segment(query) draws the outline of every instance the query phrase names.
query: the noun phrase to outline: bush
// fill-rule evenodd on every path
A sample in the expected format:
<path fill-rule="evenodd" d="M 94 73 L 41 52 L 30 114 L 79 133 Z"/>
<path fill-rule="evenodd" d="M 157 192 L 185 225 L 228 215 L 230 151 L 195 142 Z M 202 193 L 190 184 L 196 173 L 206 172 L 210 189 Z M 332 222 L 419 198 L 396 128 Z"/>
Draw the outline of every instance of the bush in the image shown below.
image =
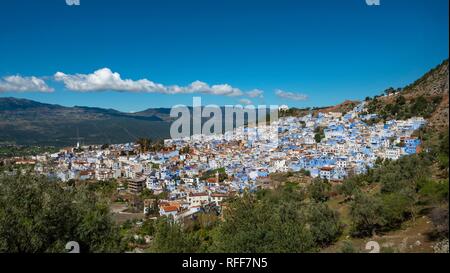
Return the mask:
<path fill-rule="evenodd" d="M 407 219 L 411 217 L 412 211 L 412 207 L 415 201 L 405 195 L 398 193 L 390 193 L 392 194 L 381 195 L 382 205 L 382 213 L 381 218 L 382 216 L 384 224 L 381 228 L 389 230 L 392 229 L 397 228 Z"/>
<path fill-rule="evenodd" d="M 322 247 L 329 245 L 335 241 L 342 233 L 343 227 L 342 223 L 339 218 L 339 214 L 331 209 L 326 205 L 322 203 L 312 203 L 309 208 L 309 217 L 308 222 L 310 223 L 310 227 L 314 240 L 316 244 Z"/>
<path fill-rule="evenodd" d="M 373 196 L 368 195 L 364 193 L 358 193 L 355 199 L 350 206 L 350 215 L 353 223 L 352 230 L 352 234 L 356 236 L 370 236 L 379 231 L 388 231 L 397 228 L 407 219 L 412 215 L 413 211 L 414 200 L 407 195 L 400 193 L 380 194 Z"/>
<path fill-rule="evenodd" d="M 338 193 L 350 197 L 356 194 L 360 191 L 360 187 L 362 187 L 365 183 L 361 180 L 359 176 L 355 176 L 344 180 L 342 184 L 338 186 Z"/>
<path fill-rule="evenodd" d="M 358 193 L 353 200 L 350 205 L 350 214 L 352 222 L 352 234 L 359 237 L 366 236 L 372 236 L 377 230 L 385 225 L 385 221 L 383 217 L 382 218 L 383 205 L 380 199 L 373 197 L 363 193 Z"/>
<path fill-rule="evenodd" d="M 160 217 L 155 225 L 155 234 L 153 244 L 151 250 L 155 252 L 164 253 L 191 253 L 196 252 L 197 246 L 201 243 L 193 237 L 183 231 L 181 225 L 166 217 Z"/>
<path fill-rule="evenodd" d="M 252 195 L 247 195 L 232 201 L 224 212 L 224 219 L 213 232 L 214 242 L 209 251 L 218 252 L 259 253 L 286 252 L 297 253 L 312 252 L 335 241 L 341 235 L 342 227 L 338 214 L 323 203 L 308 203 L 305 194 L 297 185 L 288 184 L 275 190 L 266 191 L 262 194 L 257 194 L 258 198 Z"/>
<path fill-rule="evenodd" d="M 65 252 L 65 244 L 70 241 L 75 241 L 79 243 L 81 252 L 119 252 L 125 250 L 122 239 L 110 216 L 107 204 L 98 199 L 95 194 L 85 189 L 64 188 L 55 181 L 50 181 L 44 177 L 28 176 L 0 177 L 0 252 L 24 252 L 31 253 L 54 252 Z"/>
<path fill-rule="evenodd" d="M 437 181 L 429 179 L 423 179 L 418 182 L 417 188 L 422 201 L 429 203 L 436 204 L 444 201 L 448 202 L 449 198 L 449 181 L 445 180 Z"/>
<path fill-rule="evenodd" d="M 342 244 L 340 251 L 342 253 L 356 253 L 358 252 L 354 246 L 353 245 L 351 241 L 344 241 Z"/>
<path fill-rule="evenodd" d="M 309 252 L 314 250 L 315 246 L 311 232 L 307 227 L 307 220 L 305 212 L 294 203 L 270 203 L 265 200 L 261 201 L 247 195 L 242 198 L 236 199 L 224 213 L 225 221 L 221 223 L 216 234 L 214 245 L 212 251 L 217 252 L 252 253 L 291 252 Z"/>
<path fill-rule="evenodd" d="M 325 202 L 329 199 L 329 195 L 331 190 L 331 185 L 328 181 L 319 179 L 314 179 L 308 187 L 308 192 L 311 198 L 316 202 Z"/>

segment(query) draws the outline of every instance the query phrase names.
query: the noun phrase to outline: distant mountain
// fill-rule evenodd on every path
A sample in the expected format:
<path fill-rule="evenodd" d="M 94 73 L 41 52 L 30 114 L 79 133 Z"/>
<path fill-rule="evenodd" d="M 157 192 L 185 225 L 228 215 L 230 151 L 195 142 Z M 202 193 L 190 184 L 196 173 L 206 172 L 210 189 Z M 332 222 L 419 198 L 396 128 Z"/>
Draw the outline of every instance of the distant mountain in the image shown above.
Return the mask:
<path fill-rule="evenodd" d="M 78 141 L 82 144 L 126 143 L 142 138 L 160 139 L 170 137 L 170 125 L 174 119 L 170 117 L 170 108 L 156 108 L 134 113 L 125 113 L 112 109 L 105 109 L 93 107 L 84 107 L 80 106 L 70 107 L 42 103 L 30 100 L 13 98 L 0 98 L 0 144 L 60 146 L 74 146 Z M 222 121 L 225 125 L 225 107 L 222 107 Z M 210 118 L 202 118 L 203 123 Z M 191 118 L 191 130 L 192 128 L 192 116 Z M 192 107 L 188 109 L 192 112 Z M 260 118 L 265 120 L 265 116 Z"/>
<path fill-rule="evenodd" d="M 169 113 L 171 109 L 151 109 L 138 113 L 125 113 L 111 109 L 75 106 L 71 107 L 41 103 L 25 99 L 9 98 L 0 98 L 0 144 L 40 145 L 64 146 L 77 144 L 78 139 L 83 144 L 122 143 L 132 141 L 141 137 L 154 138 L 164 138 L 169 136 L 170 120 Z"/>
<path fill-rule="evenodd" d="M 163 121 L 166 121 L 171 122 L 172 120 L 171 116 L 170 118 L 170 113 L 171 109 L 169 108 L 151 108 L 146 110 L 134 113 L 132 115 L 136 117 L 153 117 L 158 118 Z"/>
<path fill-rule="evenodd" d="M 21 99 L 9 97 L 10 98 L 0 98 L 0 110 L 3 111 L 13 111 L 29 109 L 44 108 L 50 109 L 63 108 L 62 106 L 40 103 L 35 101 L 23 99 Z"/>

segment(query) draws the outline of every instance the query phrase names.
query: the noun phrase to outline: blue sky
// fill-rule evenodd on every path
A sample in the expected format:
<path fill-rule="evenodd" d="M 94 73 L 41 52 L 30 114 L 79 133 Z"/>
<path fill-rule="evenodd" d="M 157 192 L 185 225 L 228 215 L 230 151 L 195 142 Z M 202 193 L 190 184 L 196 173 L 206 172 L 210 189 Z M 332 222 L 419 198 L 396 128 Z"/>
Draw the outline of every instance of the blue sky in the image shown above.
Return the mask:
<path fill-rule="evenodd" d="M 78 105 L 112 108 L 124 111 L 137 111 L 152 107 L 169 107 L 176 104 L 191 104 L 196 91 L 200 90 L 204 104 L 234 104 L 246 101 L 256 104 L 285 104 L 298 107 L 333 105 L 347 99 L 361 99 L 381 92 L 388 87 L 401 87 L 413 81 L 448 57 L 448 0 L 381 0 L 381 6 L 367 6 L 364 0 L 183 0 L 81 0 L 81 6 L 67 6 L 64 0 L 29 1 L 23 0 L 2 0 L 0 6 L 0 97 L 13 96 L 69 106 Z M 102 68 L 105 82 L 97 82 L 88 75 Z M 111 83 L 111 73 L 120 73 L 120 78 Z M 189 84 L 196 81 L 204 82 L 197 89 Z M 56 72 L 62 72 L 58 81 L 55 77 Z M 263 95 L 249 91 L 262 90 Z"/>

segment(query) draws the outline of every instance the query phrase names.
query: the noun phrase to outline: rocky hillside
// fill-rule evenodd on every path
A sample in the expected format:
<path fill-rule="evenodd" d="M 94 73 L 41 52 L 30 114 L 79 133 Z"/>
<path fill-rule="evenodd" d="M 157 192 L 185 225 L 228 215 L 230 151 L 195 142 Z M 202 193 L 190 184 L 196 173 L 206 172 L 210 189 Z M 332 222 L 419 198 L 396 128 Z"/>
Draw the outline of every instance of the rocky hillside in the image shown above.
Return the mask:
<path fill-rule="evenodd" d="M 434 68 L 428 72 L 414 83 L 404 88 L 403 95 L 408 98 L 413 97 L 422 96 L 434 96 L 449 95 L 449 61 L 445 60 L 443 63 Z"/>
<path fill-rule="evenodd" d="M 360 103 L 359 101 L 355 101 L 347 100 L 340 104 L 333 106 L 327 107 L 323 109 L 320 110 L 320 112 L 338 112 L 345 113 L 352 110 L 352 109 Z"/>
<path fill-rule="evenodd" d="M 417 81 L 411 85 L 406 87 L 403 92 L 405 97 L 409 100 L 422 96 L 428 99 L 434 98 L 441 98 L 440 102 L 437 106 L 429 119 L 431 126 L 436 129 L 444 128 L 449 126 L 449 61 L 445 60 L 443 63 L 430 71 Z"/>
<path fill-rule="evenodd" d="M 368 111 L 372 113 L 378 113 L 380 120 L 399 119 L 406 119 L 413 116 L 420 116 L 424 117 L 429 121 L 428 126 L 433 129 L 438 130 L 446 130 L 449 125 L 449 63 L 446 59 L 443 63 L 432 69 L 415 82 L 403 88 L 396 89 L 392 88 L 386 90 L 385 94 L 366 99 Z"/>

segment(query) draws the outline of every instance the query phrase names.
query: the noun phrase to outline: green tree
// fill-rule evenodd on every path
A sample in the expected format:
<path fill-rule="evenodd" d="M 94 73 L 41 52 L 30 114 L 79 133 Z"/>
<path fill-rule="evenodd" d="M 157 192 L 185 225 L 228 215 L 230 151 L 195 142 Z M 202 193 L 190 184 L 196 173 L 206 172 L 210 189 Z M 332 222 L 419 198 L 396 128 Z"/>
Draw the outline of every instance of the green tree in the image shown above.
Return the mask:
<path fill-rule="evenodd" d="M 331 190 L 331 185 L 328 181 L 320 179 L 314 179 L 310 184 L 308 187 L 308 192 L 310 196 L 314 201 L 319 202 L 325 202 L 329 199 L 329 195 Z"/>
<path fill-rule="evenodd" d="M 315 131 L 314 129 L 315 134 L 314 138 L 315 138 L 316 143 L 320 143 L 323 138 L 325 138 L 324 129 L 325 128 L 320 127 L 316 127 Z"/>
<path fill-rule="evenodd" d="M 410 218 L 414 212 L 414 208 L 413 206 L 415 201 L 411 196 L 401 193 L 391 193 L 372 196 L 364 193 L 358 193 L 355 199 L 350 206 L 350 213 L 353 225 L 352 230 L 353 235 L 358 236 L 371 236 L 377 231 L 384 231 L 398 228 L 405 220 Z"/>
<path fill-rule="evenodd" d="M 444 202 L 448 202 L 449 198 L 449 179 L 437 181 L 432 179 L 426 178 L 422 178 L 424 179 L 419 180 L 417 184 L 417 190 L 420 196 L 422 202 L 430 204 L 438 204 Z"/>
<path fill-rule="evenodd" d="M 381 196 L 382 208 L 382 212 L 381 217 L 383 217 L 384 222 L 383 229 L 393 229 L 399 227 L 404 221 L 412 216 L 413 211 L 412 206 L 415 200 L 404 194 L 398 193 L 389 193 Z"/>
<path fill-rule="evenodd" d="M 26 252 L 31 253 L 54 252 L 65 252 L 65 244 L 70 241 L 77 241 L 80 245 L 81 252 L 117 252 L 125 250 L 122 239 L 119 235 L 118 231 L 111 218 L 106 204 L 97 199 L 96 195 L 84 189 L 78 190 L 71 187 L 65 189 L 55 181 L 49 181 L 46 177 L 27 176 L 5 177 L 0 177 L 0 252 Z"/>
<path fill-rule="evenodd" d="M 135 142 L 139 145 L 139 149 L 141 153 L 145 153 L 149 151 L 151 147 L 152 142 L 151 139 L 145 138 L 140 138 Z"/>
<path fill-rule="evenodd" d="M 276 202 L 266 202 L 267 199 L 259 200 L 253 196 L 247 195 L 242 198 L 236 199 L 224 213 L 225 220 L 220 225 L 216 234 L 213 251 L 224 252 L 251 253 L 292 252 L 307 252 L 314 251 L 315 247 L 313 236 L 307 225 L 307 216 L 304 209 L 301 209 L 296 202 L 287 202 L 279 203 L 280 199 Z"/>
<path fill-rule="evenodd" d="M 400 95 L 401 96 L 398 96 L 396 100 L 396 104 L 400 105 L 404 105 L 406 104 L 406 100 L 404 96 Z"/>
<path fill-rule="evenodd" d="M 339 193 L 344 195 L 348 197 L 351 197 L 359 192 L 361 187 L 365 184 L 362 180 L 360 176 L 354 176 L 356 177 L 351 177 L 347 179 L 346 178 L 340 186 L 339 184 L 338 191 Z"/>
<path fill-rule="evenodd" d="M 356 253 L 358 252 L 354 246 L 353 245 L 351 241 L 344 241 L 341 246 L 340 252 L 343 253 Z"/>
<path fill-rule="evenodd" d="M 183 231 L 181 225 L 169 218 L 165 217 L 160 217 L 155 225 L 155 235 L 153 243 L 151 250 L 155 252 L 164 253 L 189 253 L 196 252 L 196 246 L 200 243 L 193 241 L 192 237 L 188 236 L 188 234 Z"/>
<path fill-rule="evenodd" d="M 309 206 L 309 217 L 308 222 L 310 225 L 311 232 L 315 242 L 322 247 L 326 246 L 334 242 L 342 233 L 342 229 L 343 227 L 337 212 L 330 209 L 326 204 L 322 203 L 314 203 Z"/>
<path fill-rule="evenodd" d="M 391 87 L 387 89 L 383 92 L 387 95 L 394 93 L 395 93 L 395 89 L 392 87 Z"/>
<path fill-rule="evenodd" d="M 376 198 L 368 195 L 364 193 L 358 193 L 353 200 L 350 205 L 350 214 L 352 222 L 352 234 L 355 236 L 370 236 L 375 233 L 377 229 L 385 224 L 382 215 L 382 208 L 383 204 Z"/>

